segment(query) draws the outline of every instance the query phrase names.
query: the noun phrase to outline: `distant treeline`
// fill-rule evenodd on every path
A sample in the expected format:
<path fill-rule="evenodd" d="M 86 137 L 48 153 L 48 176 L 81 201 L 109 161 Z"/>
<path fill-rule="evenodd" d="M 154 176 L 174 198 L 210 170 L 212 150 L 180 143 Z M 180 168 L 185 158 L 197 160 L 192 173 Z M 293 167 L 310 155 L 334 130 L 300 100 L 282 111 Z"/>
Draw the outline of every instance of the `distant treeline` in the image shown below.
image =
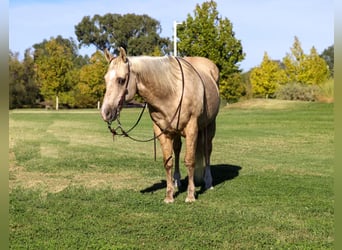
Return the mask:
<path fill-rule="evenodd" d="M 33 45 L 25 51 L 22 61 L 17 52 L 9 51 L 9 60 L 10 108 L 36 107 L 91 108 L 98 107 L 105 91 L 104 76 L 108 66 L 103 54 L 104 49 L 110 49 L 115 55 L 118 47 L 126 48 L 128 56 L 146 55 L 157 56 L 172 55 L 172 43 L 170 39 L 161 37 L 161 26 L 158 21 L 146 15 L 124 14 L 108 14 L 104 15 L 86 16 L 74 27 L 78 42 L 70 38 L 64 38 L 60 35 Z M 291 51 L 281 60 L 271 60 L 266 51 L 262 61 L 259 65 L 247 72 L 242 72 L 238 64 L 247 56 L 243 50 L 242 41 L 236 38 L 232 23 L 227 19 L 220 16 L 215 1 L 209 1 L 195 7 L 193 17 L 189 14 L 186 20 L 177 26 L 178 36 L 178 55 L 183 56 L 201 56 L 206 57 L 214 61 L 220 70 L 220 92 L 222 100 L 229 103 L 236 102 L 242 99 L 257 97 L 266 98 L 285 98 L 279 93 L 295 84 L 311 92 L 313 88 L 318 89 L 334 76 L 334 46 L 327 47 L 320 55 L 313 46 L 309 54 L 304 53 L 299 40 L 296 36 Z M 81 56 L 77 49 L 83 46 L 95 46 L 97 50 L 92 56 Z"/>

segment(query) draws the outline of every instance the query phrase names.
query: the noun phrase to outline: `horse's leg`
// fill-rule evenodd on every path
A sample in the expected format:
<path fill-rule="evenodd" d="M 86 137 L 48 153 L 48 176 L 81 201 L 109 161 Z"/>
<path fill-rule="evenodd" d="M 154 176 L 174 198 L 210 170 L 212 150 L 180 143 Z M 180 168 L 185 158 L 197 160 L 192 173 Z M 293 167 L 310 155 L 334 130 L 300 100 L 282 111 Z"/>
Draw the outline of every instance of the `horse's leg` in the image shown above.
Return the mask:
<path fill-rule="evenodd" d="M 205 129 L 206 142 L 207 142 L 205 146 L 205 153 L 206 163 L 204 179 L 205 185 L 205 189 L 212 189 L 213 187 L 213 183 L 212 185 L 213 180 L 211 172 L 210 161 L 210 159 L 212 151 L 212 141 L 215 135 L 216 129 L 216 121 L 214 120 L 213 122 L 208 125 Z"/>
<path fill-rule="evenodd" d="M 164 134 L 161 134 L 158 139 L 159 139 L 163 155 L 163 161 L 166 172 L 166 179 L 167 183 L 166 192 L 166 196 L 164 200 L 165 203 L 172 203 L 174 200 L 174 196 L 173 198 L 174 192 L 174 188 L 172 178 L 172 172 L 173 162 L 172 158 L 173 142 L 172 138 Z M 153 128 L 156 135 L 160 135 L 161 131 L 158 126 L 154 124 Z"/>
<path fill-rule="evenodd" d="M 187 125 L 185 129 L 186 140 L 185 164 L 187 168 L 188 178 L 188 186 L 186 202 L 194 202 L 195 200 L 195 193 L 194 176 L 195 162 L 195 158 L 197 142 L 198 131 L 197 120 L 195 119 L 191 119 Z"/>
<path fill-rule="evenodd" d="M 181 178 L 179 166 L 179 160 L 182 144 L 181 140 L 181 136 L 179 135 L 174 138 L 173 144 L 173 148 L 175 155 L 175 164 L 174 181 L 174 186 L 179 188 L 181 186 L 181 182 L 180 180 Z"/>

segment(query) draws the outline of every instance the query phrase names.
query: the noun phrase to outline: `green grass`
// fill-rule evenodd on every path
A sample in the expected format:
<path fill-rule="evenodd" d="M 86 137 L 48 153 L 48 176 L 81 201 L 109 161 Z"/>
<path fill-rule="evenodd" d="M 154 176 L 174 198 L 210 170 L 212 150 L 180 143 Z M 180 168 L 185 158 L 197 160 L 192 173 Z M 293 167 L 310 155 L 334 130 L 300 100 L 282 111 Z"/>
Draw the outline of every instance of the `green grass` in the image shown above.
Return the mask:
<path fill-rule="evenodd" d="M 185 204 L 186 191 L 178 192 L 174 204 L 164 204 L 165 176 L 158 144 L 157 161 L 153 161 L 153 143 L 138 143 L 118 136 L 114 141 L 97 111 L 52 111 L 16 110 L 10 112 L 10 249 L 316 249 L 332 249 L 334 240 L 334 209 L 333 177 L 334 147 L 333 104 L 278 101 L 272 100 L 265 101 L 254 100 L 222 108 L 217 119 L 217 134 L 214 140 L 214 149 L 212 160 L 215 189 L 202 193 L 198 190 L 198 200 L 193 204 Z M 149 116 L 145 114 L 141 123 L 132 135 L 144 139 L 153 136 Z M 122 112 L 122 122 L 128 126 L 136 120 L 139 110 L 131 109 Z M 182 166 L 182 178 L 186 177 L 186 169 Z"/>

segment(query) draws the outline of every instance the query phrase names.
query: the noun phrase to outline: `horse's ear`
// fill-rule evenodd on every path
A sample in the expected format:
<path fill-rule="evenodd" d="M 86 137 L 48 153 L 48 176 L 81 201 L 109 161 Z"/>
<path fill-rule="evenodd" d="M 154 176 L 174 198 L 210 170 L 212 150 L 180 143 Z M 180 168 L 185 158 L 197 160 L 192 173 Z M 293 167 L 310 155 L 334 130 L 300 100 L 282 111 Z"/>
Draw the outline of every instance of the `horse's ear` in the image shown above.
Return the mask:
<path fill-rule="evenodd" d="M 127 58 L 125 49 L 121 47 L 119 48 L 120 54 L 119 56 L 123 61 L 124 62 L 126 63 L 127 62 Z"/>
<path fill-rule="evenodd" d="M 109 52 L 109 51 L 106 47 L 104 51 L 104 52 L 106 60 L 109 62 L 115 57 Z"/>

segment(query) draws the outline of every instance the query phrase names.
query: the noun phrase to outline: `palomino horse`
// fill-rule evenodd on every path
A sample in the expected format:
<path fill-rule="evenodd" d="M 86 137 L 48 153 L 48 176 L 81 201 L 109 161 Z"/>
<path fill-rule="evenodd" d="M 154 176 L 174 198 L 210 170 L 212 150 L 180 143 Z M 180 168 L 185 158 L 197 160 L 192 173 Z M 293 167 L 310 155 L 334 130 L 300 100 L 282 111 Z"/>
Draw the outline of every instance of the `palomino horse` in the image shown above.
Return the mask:
<path fill-rule="evenodd" d="M 204 184 L 206 189 L 212 188 L 212 178 L 210 168 L 210 157 L 212 149 L 212 140 L 215 134 L 216 125 L 215 121 L 218 113 L 220 101 L 218 87 L 219 71 L 215 64 L 208 59 L 200 57 L 188 57 L 184 58 L 172 57 L 151 57 L 145 56 L 127 57 L 124 49 L 120 48 L 120 55 L 115 57 L 106 50 L 105 55 L 109 63 L 109 67 L 105 76 L 106 90 L 101 111 L 102 118 L 109 124 L 118 118 L 124 102 L 132 100 L 136 92 L 146 101 L 153 124 L 154 131 L 160 142 L 162 151 L 167 183 L 165 203 L 170 203 L 174 201 L 174 186 L 172 174 L 173 162 L 173 150 L 175 159 L 175 171 L 174 176 L 176 184 L 180 185 L 179 162 L 179 156 L 181 149 L 181 136 L 185 137 L 186 150 L 185 155 L 185 164 L 187 168 L 188 183 L 186 203 L 195 201 L 195 182 Z"/>

